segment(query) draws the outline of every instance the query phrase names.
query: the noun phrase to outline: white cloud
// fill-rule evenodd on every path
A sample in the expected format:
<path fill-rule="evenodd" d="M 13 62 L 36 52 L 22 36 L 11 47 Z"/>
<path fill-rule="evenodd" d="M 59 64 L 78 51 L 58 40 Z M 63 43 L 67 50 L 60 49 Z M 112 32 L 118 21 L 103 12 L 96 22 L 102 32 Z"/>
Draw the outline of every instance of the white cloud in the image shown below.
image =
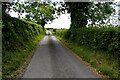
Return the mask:
<path fill-rule="evenodd" d="M 71 14 L 65 13 L 67 14 L 63 14 L 57 19 L 53 20 L 53 21 L 50 25 L 49 23 L 45 25 L 45 28 L 64 28 L 69 29 L 70 27 L 71 22 L 70 15 Z"/>

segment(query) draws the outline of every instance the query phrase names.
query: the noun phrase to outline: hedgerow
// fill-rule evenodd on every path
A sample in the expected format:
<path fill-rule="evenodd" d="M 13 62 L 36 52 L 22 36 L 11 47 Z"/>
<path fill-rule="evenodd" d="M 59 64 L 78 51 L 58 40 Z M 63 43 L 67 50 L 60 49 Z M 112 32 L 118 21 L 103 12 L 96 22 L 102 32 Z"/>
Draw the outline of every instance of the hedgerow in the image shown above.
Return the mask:
<path fill-rule="evenodd" d="M 35 48 L 44 35 L 44 32 L 45 34 L 43 27 L 39 25 L 32 22 L 27 22 L 29 21 L 22 20 L 15 18 L 11 17 L 8 15 L 3 14 L 2 21 L 2 74 L 3 78 L 7 78 L 10 77 L 11 74 L 20 67 L 21 64 L 26 60 L 28 55 L 30 55 L 30 54 Z M 12 76 L 11 78 L 13 78 Z"/>
<path fill-rule="evenodd" d="M 56 31 L 56 35 L 60 37 L 57 38 L 60 39 L 65 45 L 79 56 L 85 61 L 86 61 L 92 65 L 98 72 L 99 73 L 110 77 L 111 78 L 119 78 L 119 67 L 120 57 L 119 59 L 120 51 L 120 28 L 118 27 L 111 27 L 107 28 L 107 27 L 102 28 L 94 27 L 91 27 L 87 28 L 82 28 L 66 30 L 58 30 Z"/>
<path fill-rule="evenodd" d="M 107 27 L 109 28 L 105 27 L 101 28 L 95 27 L 90 27 L 88 28 L 79 28 L 66 31 L 67 30 L 63 31 L 57 31 L 57 35 L 62 37 L 66 39 L 70 42 L 75 42 L 79 45 L 85 45 L 90 46 L 91 49 L 100 50 L 110 51 L 109 52 L 109 53 L 118 55 L 119 53 L 120 55 L 120 31 L 118 27 Z"/>
<path fill-rule="evenodd" d="M 2 45 L 3 51 L 3 52 L 7 50 L 8 52 L 8 50 L 13 51 L 17 50 L 17 47 L 20 45 L 24 46 L 24 42 L 23 44 L 24 41 L 29 41 L 35 37 L 36 36 L 40 34 L 43 34 L 43 30 L 41 26 L 31 22 L 23 21 L 25 20 L 20 20 L 16 18 L 13 18 L 7 15 L 5 16 L 3 16 L 2 32 L 3 32 L 2 35 L 2 39 L 3 47 Z"/>

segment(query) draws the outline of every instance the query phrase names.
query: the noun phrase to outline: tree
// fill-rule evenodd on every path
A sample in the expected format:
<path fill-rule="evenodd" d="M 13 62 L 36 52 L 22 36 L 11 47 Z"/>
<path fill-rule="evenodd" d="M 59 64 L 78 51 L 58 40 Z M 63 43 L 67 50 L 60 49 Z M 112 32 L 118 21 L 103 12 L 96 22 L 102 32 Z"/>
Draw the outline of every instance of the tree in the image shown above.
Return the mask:
<path fill-rule="evenodd" d="M 68 11 L 68 13 L 71 13 L 71 27 L 70 29 L 74 28 L 85 27 L 86 27 L 86 26 L 88 22 L 88 20 L 92 22 L 91 24 L 92 26 L 96 24 L 96 23 L 103 24 L 104 24 L 106 19 L 108 19 L 108 17 L 116 10 L 111 7 L 112 2 L 106 2 L 102 3 L 98 2 L 99 3 L 87 2 L 82 2 L 78 3 L 74 2 L 66 2 L 66 8 Z"/>
<path fill-rule="evenodd" d="M 55 13 L 60 13 L 60 9 L 63 9 L 59 7 L 57 10 L 56 5 L 58 3 L 53 2 L 53 3 L 49 1 L 47 2 L 32 2 L 18 3 L 16 5 L 17 7 L 13 9 L 16 11 L 20 13 L 27 13 L 26 17 L 25 15 L 25 20 L 36 22 L 38 24 L 40 24 L 43 28 L 45 24 L 50 21 L 54 20 L 56 18 Z"/>
<path fill-rule="evenodd" d="M 11 9 L 18 13 L 18 18 L 22 19 L 21 18 L 21 16 L 23 13 L 27 13 L 25 16 L 25 18 L 22 18 L 28 21 L 36 22 L 36 23 L 41 25 L 43 28 L 46 23 L 51 21 L 55 19 L 55 18 L 59 18 L 58 17 L 62 12 L 62 14 L 65 13 L 65 6 L 63 5 L 66 5 L 62 2 L 51 2 L 50 0 L 46 1 L 39 1 L 39 0 L 35 2 L 36 1 L 32 2 L 34 1 L 28 2 L 21 2 L 18 0 L 18 2 L 13 2 L 11 3 L 9 2 L 7 3 L 8 4 L 4 3 L 3 12 L 6 14 L 8 14 Z M 57 3 L 59 6 L 56 7 Z M 5 11 L 8 10 L 7 12 Z"/>

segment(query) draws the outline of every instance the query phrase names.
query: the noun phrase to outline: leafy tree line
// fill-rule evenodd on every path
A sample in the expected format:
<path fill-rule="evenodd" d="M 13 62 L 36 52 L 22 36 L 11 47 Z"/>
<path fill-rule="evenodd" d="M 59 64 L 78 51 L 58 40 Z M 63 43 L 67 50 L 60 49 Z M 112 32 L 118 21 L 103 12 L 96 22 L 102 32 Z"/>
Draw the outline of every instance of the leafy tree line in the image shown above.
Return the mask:
<path fill-rule="evenodd" d="M 66 10 L 72 15 L 70 15 L 71 19 L 71 29 L 73 28 L 86 27 L 86 26 L 88 23 L 88 21 L 92 23 L 91 24 L 90 26 L 92 26 L 98 24 L 99 24 L 100 27 L 104 25 L 101 25 L 106 23 L 106 21 L 109 22 L 110 17 L 115 11 L 115 10 L 111 5 L 114 3 L 110 2 L 106 2 L 102 3 L 98 2 L 94 3 L 95 2 L 64 2 L 66 3 L 60 2 L 56 2 L 46 1 L 44 2 L 39 1 L 35 2 L 16 2 L 8 3 L 4 2 L 3 4 L 4 12 L 8 13 L 11 10 L 9 9 L 13 9 L 16 13 L 17 11 L 19 16 L 19 19 L 22 14 L 23 13 L 27 13 L 25 17 L 25 20 L 36 22 L 38 24 L 42 24 L 40 25 L 44 27 L 45 24 L 50 21 L 54 20 L 54 19 L 58 17 L 56 16 L 62 14 L 60 13 L 65 13 L 65 9 Z M 60 5 L 59 7 L 57 6 Z M 7 8 L 7 12 L 6 10 Z"/>
<path fill-rule="evenodd" d="M 3 7 L 3 12 L 8 14 L 10 11 L 11 10 L 13 10 L 18 13 L 18 18 L 21 18 L 21 15 L 24 13 L 26 13 L 25 18 L 22 18 L 28 21 L 31 21 L 41 25 L 42 27 L 46 26 L 44 25 L 48 23 L 46 22 L 49 22 L 57 18 L 58 18 L 58 17 L 62 12 L 63 14 L 65 10 L 64 7 L 61 6 L 65 5 L 61 2 L 57 3 L 59 2 L 44 1 L 46 2 L 36 1 L 38 2 L 14 2 L 10 3 L 8 2 L 4 2 L 2 3 Z M 56 7 L 58 3 L 59 7 Z"/>
<path fill-rule="evenodd" d="M 23 4 L 19 4 L 19 8 L 18 9 L 14 9 L 20 12 L 21 11 L 23 12 L 21 13 L 26 12 L 27 14 L 25 17 L 26 20 L 28 21 L 32 21 L 38 23 L 36 24 L 41 24 L 41 26 L 43 26 L 44 28 L 44 26 L 48 21 L 52 21 L 54 18 L 53 14 L 55 14 L 55 11 L 53 10 L 56 10 L 49 5 L 45 3 L 33 2 L 26 2 Z"/>
<path fill-rule="evenodd" d="M 99 3 L 87 2 L 78 2 L 80 3 L 74 2 L 66 2 L 66 4 L 67 8 L 66 8 L 68 11 L 68 13 L 71 13 L 71 28 L 70 26 L 71 30 L 73 28 L 86 27 L 86 26 L 88 23 L 88 21 L 92 21 L 91 22 L 90 26 L 92 26 L 96 24 L 97 23 L 99 23 L 99 26 L 101 27 L 100 25 L 105 24 L 105 20 L 109 19 L 109 18 L 111 15 L 112 14 L 116 11 L 115 10 L 111 5 L 114 3 L 110 2 L 106 2 L 102 3 L 98 2 Z M 109 23 L 109 20 L 108 21 Z"/>

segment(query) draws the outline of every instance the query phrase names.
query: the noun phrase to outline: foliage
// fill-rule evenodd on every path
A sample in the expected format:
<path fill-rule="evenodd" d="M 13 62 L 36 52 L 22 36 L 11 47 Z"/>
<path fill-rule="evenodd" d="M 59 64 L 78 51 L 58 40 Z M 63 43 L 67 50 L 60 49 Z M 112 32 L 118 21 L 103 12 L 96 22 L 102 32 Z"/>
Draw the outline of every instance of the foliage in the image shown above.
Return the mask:
<path fill-rule="evenodd" d="M 57 3 L 53 2 L 55 3 L 53 3 L 49 1 L 48 2 L 44 1 L 43 2 L 39 1 L 37 2 L 28 2 L 20 3 L 18 2 L 14 5 L 18 6 L 14 8 L 14 10 L 22 14 L 23 13 L 27 13 L 26 17 L 25 15 L 25 20 L 32 21 L 32 22 L 36 22 L 37 24 L 41 24 L 41 25 L 43 28 L 45 24 L 50 21 L 55 20 L 53 19 L 57 18 L 55 15 L 55 13 L 60 14 L 60 8 L 63 8 L 61 7 L 56 8 Z"/>
<path fill-rule="evenodd" d="M 3 48 L 4 50 L 2 51 L 7 50 L 13 50 L 13 52 L 16 48 L 17 49 L 16 43 L 14 42 L 19 42 L 19 37 L 23 37 L 24 38 L 23 41 L 29 41 L 29 38 L 33 38 L 32 37 L 41 33 L 42 33 L 44 32 L 40 29 L 43 29 L 39 26 L 35 24 L 28 22 L 19 20 L 15 18 L 12 18 L 8 16 L 4 16 L 2 17 L 3 19 L 3 25 L 2 29 L 3 33 Z M 24 45 L 23 43 L 19 43 L 19 44 Z"/>
<path fill-rule="evenodd" d="M 34 50 L 36 46 L 39 42 L 43 36 L 45 32 L 44 32 L 42 27 L 40 25 L 30 22 L 24 20 L 20 20 L 16 18 L 13 18 L 6 14 L 6 15 L 4 14 L 2 18 L 2 23 L 3 21 L 2 28 L 2 69 L 3 73 L 2 77 L 5 78 L 6 78 L 11 75 L 11 73 L 15 71 L 15 70 L 19 68 L 19 67 L 26 59 L 29 54 Z"/>
<path fill-rule="evenodd" d="M 22 14 L 25 13 L 26 13 L 24 20 L 25 18 L 25 20 L 34 22 L 41 25 L 43 28 L 46 23 L 51 21 L 58 17 L 60 14 L 60 13 L 64 13 L 65 10 L 64 7 L 61 7 L 65 5 L 61 2 L 59 3 L 48 1 L 42 1 L 32 2 L 34 1 L 28 2 L 23 2 L 17 1 L 19 2 L 11 2 L 13 3 L 7 2 L 2 2 L 3 10 L 3 12 L 9 14 L 10 10 L 13 10 L 18 13 L 18 18 L 20 19 Z M 57 4 L 61 5 L 57 7 L 56 6 Z"/>
<path fill-rule="evenodd" d="M 96 27 L 91 27 L 87 28 L 82 28 L 76 29 L 65 31 L 61 31 L 57 32 L 57 35 L 60 36 L 64 37 L 66 39 L 70 41 L 68 42 L 75 42 L 79 45 L 86 45 L 91 47 L 91 49 L 100 50 L 109 51 L 111 54 L 116 55 L 120 54 L 120 42 L 119 44 L 120 40 L 120 32 L 118 28 L 118 27 L 101 28 Z"/>
<path fill-rule="evenodd" d="M 55 14 L 55 10 L 54 12 L 55 8 L 54 10 L 51 6 L 44 4 L 46 3 L 42 4 L 44 3 L 32 2 L 26 2 L 25 6 L 23 3 L 22 6 L 20 3 L 19 6 L 20 4 L 19 8 L 25 8 L 22 10 L 29 14 L 26 15 L 26 20 L 30 21 L 34 21 L 35 23 L 35 20 L 37 24 L 41 24 L 41 26 L 43 26 L 44 28 L 44 26 L 48 21 L 52 21 L 54 18 L 53 14 Z"/>
<path fill-rule="evenodd" d="M 53 31 L 56 35 L 56 29 L 53 29 Z"/>
<path fill-rule="evenodd" d="M 66 8 L 71 15 L 71 23 L 70 30 L 66 31 L 60 31 L 56 32 L 58 36 L 64 37 L 63 38 L 67 41 L 71 43 L 75 43 L 79 45 L 85 46 L 89 46 L 91 50 L 97 50 L 108 51 L 109 54 L 113 56 L 118 56 L 114 58 L 118 58 L 116 59 L 120 60 L 120 58 L 117 57 L 120 55 L 120 36 L 120 32 L 118 28 L 119 27 L 115 27 L 115 28 L 110 25 L 107 29 L 107 27 L 102 27 L 108 25 L 107 23 L 109 23 L 110 19 L 110 17 L 115 11 L 111 5 L 114 3 L 110 2 L 102 2 L 104 3 L 98 2 L 95 3 L 91 2 L 82 2 L 78 3 L 74 2 L 66 2 Z M 103 73 L 107 74 L 111 76 L 112 76 L 112 71 L 109 73 L 108 74 L 109 71 L 105 69 Z M 92 22 L 88 25 L 89 27 L 88 29 L 86 26 L 88 23 L 89 22 L 87 21 Z M 87 55 L 89 55 L 88 53 Z M 89 61 L 88 59 L 87 61 Z"/>
<path fill-rule="evenodd" d="M 60 15 L 60 13 L 65 13 L 65 9 L 67 9 L 70 14 L 71 12 L 71 28 L 78 28 L 79 26 L 82 27 L 86 27 L 86 26 L 89 20 L 90 21 L 92 22 L 91 25 L 98 24 L 99 24 L 100 27 L 102 23 L 103 24 L 105 24 L 106 23 L 106 19 L 109 19 L 109 17 L 114 11 L 115 13 L 115 9 L 112 8 L 111 4 L 114 4 L 111 2 L 106 2 L 102 3 L 98 2 L 97 3 L 89 2 L 82 2 L 78 3 L 74 2 L 65 2 L 65 4 L 61 2 L 59 3 L 53 2 L 53 3 L 49 1 L 47 3 L 46 1 L 42 2 L 38 1 L 39 2 L 28 2 L 20 3 L 18 2 L 9 4 L 9 6 L 13 5 L 13 10 L 17 12 L 19 13 L 17 14 L 27 13 L 26 18 L 26 20 L 35 22 L 39 24 L 44 27 L 44 25 L 49 21 L 51 21 L 58 17 L 55 17 L 56 14 Z M 57 9 L 56 5 L 61 5 Z M 8 7 L 6 8 L 10 10 L 11 7 L 6 6 Z M 107 21 L 108 23 L 109 21 L 109 20 Z M 66 7 L 65 5 L 66 3 Z"/>
<path fill-rule="evenodd" d="M 107 51 L 97 50 L 91 50 L 91 47 L 87 46 L 80 46 L 75 42 L 71 42 L 73 43 L 67 42 L 69 41 L 59 36 L 56 36 L 61 42 L 76 54 L 82 58 L 82 60 L 86 61 L 88 63 L 93 67 L 95 68 L 95 72 L 96 70 L 100 75 L 101 73 L 105 76 L 100 76 L 103 78 L 111 78 L 110 80 L 114 79 L 119 77 L 119 73 L 118 68 L 119 70 L 119 65 L 117 56 L 114 56 Z M 57 30 L 58 33 L 62 31 L 65 32 L 64 30 Z"/>
<path fill-rule="evenodd" d="M 73 28 L 86 27 L 86 26 L 88 22 L 88 20 L 92 22 L 91 25 L 96 25 L 94 24 L 99 23 L 99 25 L 104 24 L 105 24 L 105 20 L 110 18 L 108 17 L 116 10 L 111 7 L 112 2 L 107 2 L 103 3 L 97 2 L 99 3 L 87 2 L 78 2 L 80 3 L 72 2 L 66 2 L 66 8 L 68 11 L 68 13 L 71 13 L 71 29 Z"/>
<path fill-rule="evenodd" d="M 56 34 L 57 36 L 64 37 L 65 35 L 66 33 L 67 35 L 68 30 L 63 29 L 65 30 L 60 29 L 56 29 Z"/>

